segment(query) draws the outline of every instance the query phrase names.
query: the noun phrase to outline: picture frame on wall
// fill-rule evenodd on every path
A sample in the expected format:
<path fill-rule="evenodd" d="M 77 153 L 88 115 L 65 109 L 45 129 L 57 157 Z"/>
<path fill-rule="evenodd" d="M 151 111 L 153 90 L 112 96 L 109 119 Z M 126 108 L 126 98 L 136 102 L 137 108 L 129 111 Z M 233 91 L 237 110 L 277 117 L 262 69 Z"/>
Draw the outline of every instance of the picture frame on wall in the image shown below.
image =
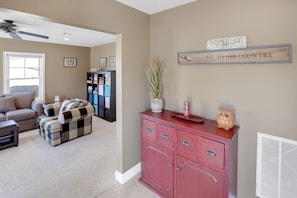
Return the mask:
<path fill-rule="evenodd" d="M 65 57 L 64 60 L 64 67 L 67 67 L 72 68 L 77 66 L 77 59 L 75 58 Z"/>
<path fill-rule="evenodd" d="M 116 67 L 116 57 L 114 56 L 110 56 L 109 59 L 109 63 L 110 67 Z"/>
<path fill-rule="evenodd" d="M 107 65 L 107 57 L 100 57 L 99 60 L 99 66 L 106 67 Z"/>

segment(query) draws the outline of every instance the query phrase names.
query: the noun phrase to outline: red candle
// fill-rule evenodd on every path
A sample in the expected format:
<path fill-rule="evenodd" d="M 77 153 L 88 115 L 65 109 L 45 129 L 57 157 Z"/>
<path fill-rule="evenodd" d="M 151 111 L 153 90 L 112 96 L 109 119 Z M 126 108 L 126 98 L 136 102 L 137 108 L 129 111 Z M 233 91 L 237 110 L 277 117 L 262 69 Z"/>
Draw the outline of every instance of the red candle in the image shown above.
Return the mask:
<path fill-rule="evenodd" d="M 189 101 L 185 101 L 184 104 L 184 117 L 189 118 L 190 116 L 190 105 Z"/>

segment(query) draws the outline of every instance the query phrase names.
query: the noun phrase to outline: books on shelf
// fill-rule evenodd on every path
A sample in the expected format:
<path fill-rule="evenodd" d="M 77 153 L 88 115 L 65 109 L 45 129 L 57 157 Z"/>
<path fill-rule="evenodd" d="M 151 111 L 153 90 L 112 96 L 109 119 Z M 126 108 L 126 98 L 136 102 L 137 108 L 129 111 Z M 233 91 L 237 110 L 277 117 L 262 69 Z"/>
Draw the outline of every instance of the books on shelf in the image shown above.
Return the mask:
<path fill-rule="evenodd" d="M 110 97 L 105 97 L 105 108 L 111 109 L 110 108 Z"/>
<path fill-rule="evenodd" d="M 94 84 L 98 84 L 98 74 L 94 74 L 93 84 L 94 82 Z"/>
<path fill-rule="evenodd" d="M 111 96 L 111 86 L 109 85 L 105 85 L 104 88 L 104 96 Z"/>
<path fill-rule="evenodd" d="M 98 93 L 97 88 L 98 87 L 94 87 L 93 94 L 97 94 Z"/>
<path fill-rule="evenodd" d="M 95 115 L 109 121 L 114 121 L 116 120 L 115 115 L 116 115 L 115 110 L 116 106 L 115 105 L 115 71 L 111 71 L 105 70 L 107 71 L 89 72 L 87 74 L 87 80 L 86 78 L 87 84 L 87 100 L 91 102 L 95 109 Z"/>
<path fill-rule="evenodd" d="M 110 85 L 111 83 L 111 76 L 109 74 L 105 74 L 105 85 Z"/>
<path fill-rule="evenodd" d="M 92 93 L 93 91 L 93 90 L 92 86 L 88 86 L 88 93 Z"/>
<path fill-rule="evenodd" d="M 99 84 L 102 85 L 104 84 L 104 78 L 103 77 L 99 77 Z"/>
<path fill-rule="evenodd" d="M 99 92 L 98 90 L 98 95 L 99 95 L 103 96 L 104 94 L 104 90 L 103 92 L 104 88 L 104 85 L 99 84 L 98 86 Z"/>

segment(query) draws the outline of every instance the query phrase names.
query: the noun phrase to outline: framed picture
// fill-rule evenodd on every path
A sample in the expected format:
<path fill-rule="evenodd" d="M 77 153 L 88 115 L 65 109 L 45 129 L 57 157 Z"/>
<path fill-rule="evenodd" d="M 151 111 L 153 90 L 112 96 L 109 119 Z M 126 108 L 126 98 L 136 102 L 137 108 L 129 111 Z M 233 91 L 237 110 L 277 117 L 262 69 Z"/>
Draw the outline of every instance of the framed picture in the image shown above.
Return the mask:
<path fill-rule="evenodd" d="M 65 59 L 64 57 L 64 67 L 76 67 L 77 65 L 77 59 L 75 58 L 70 58 L 66 57 Z"/>
<path fill-rule="evenodd" d="M 111 67 L 115 67 L 116 65 L 116 57 L 114 56 L 110 56 L 109 59 L 109 66 Z"/>
<path fill-rule="evenodd" d="M 105 57 L 100 57 L 99 60 L 99 66 L 101 66 L 106 67 L 107 65 L 107 58 Z"/>

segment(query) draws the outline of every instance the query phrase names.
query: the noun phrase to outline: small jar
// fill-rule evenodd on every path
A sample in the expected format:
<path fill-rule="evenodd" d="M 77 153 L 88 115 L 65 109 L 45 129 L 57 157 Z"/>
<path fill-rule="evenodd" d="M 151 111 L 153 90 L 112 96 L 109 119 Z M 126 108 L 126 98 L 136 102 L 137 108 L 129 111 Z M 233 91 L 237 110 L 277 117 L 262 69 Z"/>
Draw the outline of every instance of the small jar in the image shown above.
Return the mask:
<path fill-rule="evenodd" d="M 184 117 L 189 118 L 190 116 L 190 105 L 189 101 L 185 101 L 184 104 Z"/>

